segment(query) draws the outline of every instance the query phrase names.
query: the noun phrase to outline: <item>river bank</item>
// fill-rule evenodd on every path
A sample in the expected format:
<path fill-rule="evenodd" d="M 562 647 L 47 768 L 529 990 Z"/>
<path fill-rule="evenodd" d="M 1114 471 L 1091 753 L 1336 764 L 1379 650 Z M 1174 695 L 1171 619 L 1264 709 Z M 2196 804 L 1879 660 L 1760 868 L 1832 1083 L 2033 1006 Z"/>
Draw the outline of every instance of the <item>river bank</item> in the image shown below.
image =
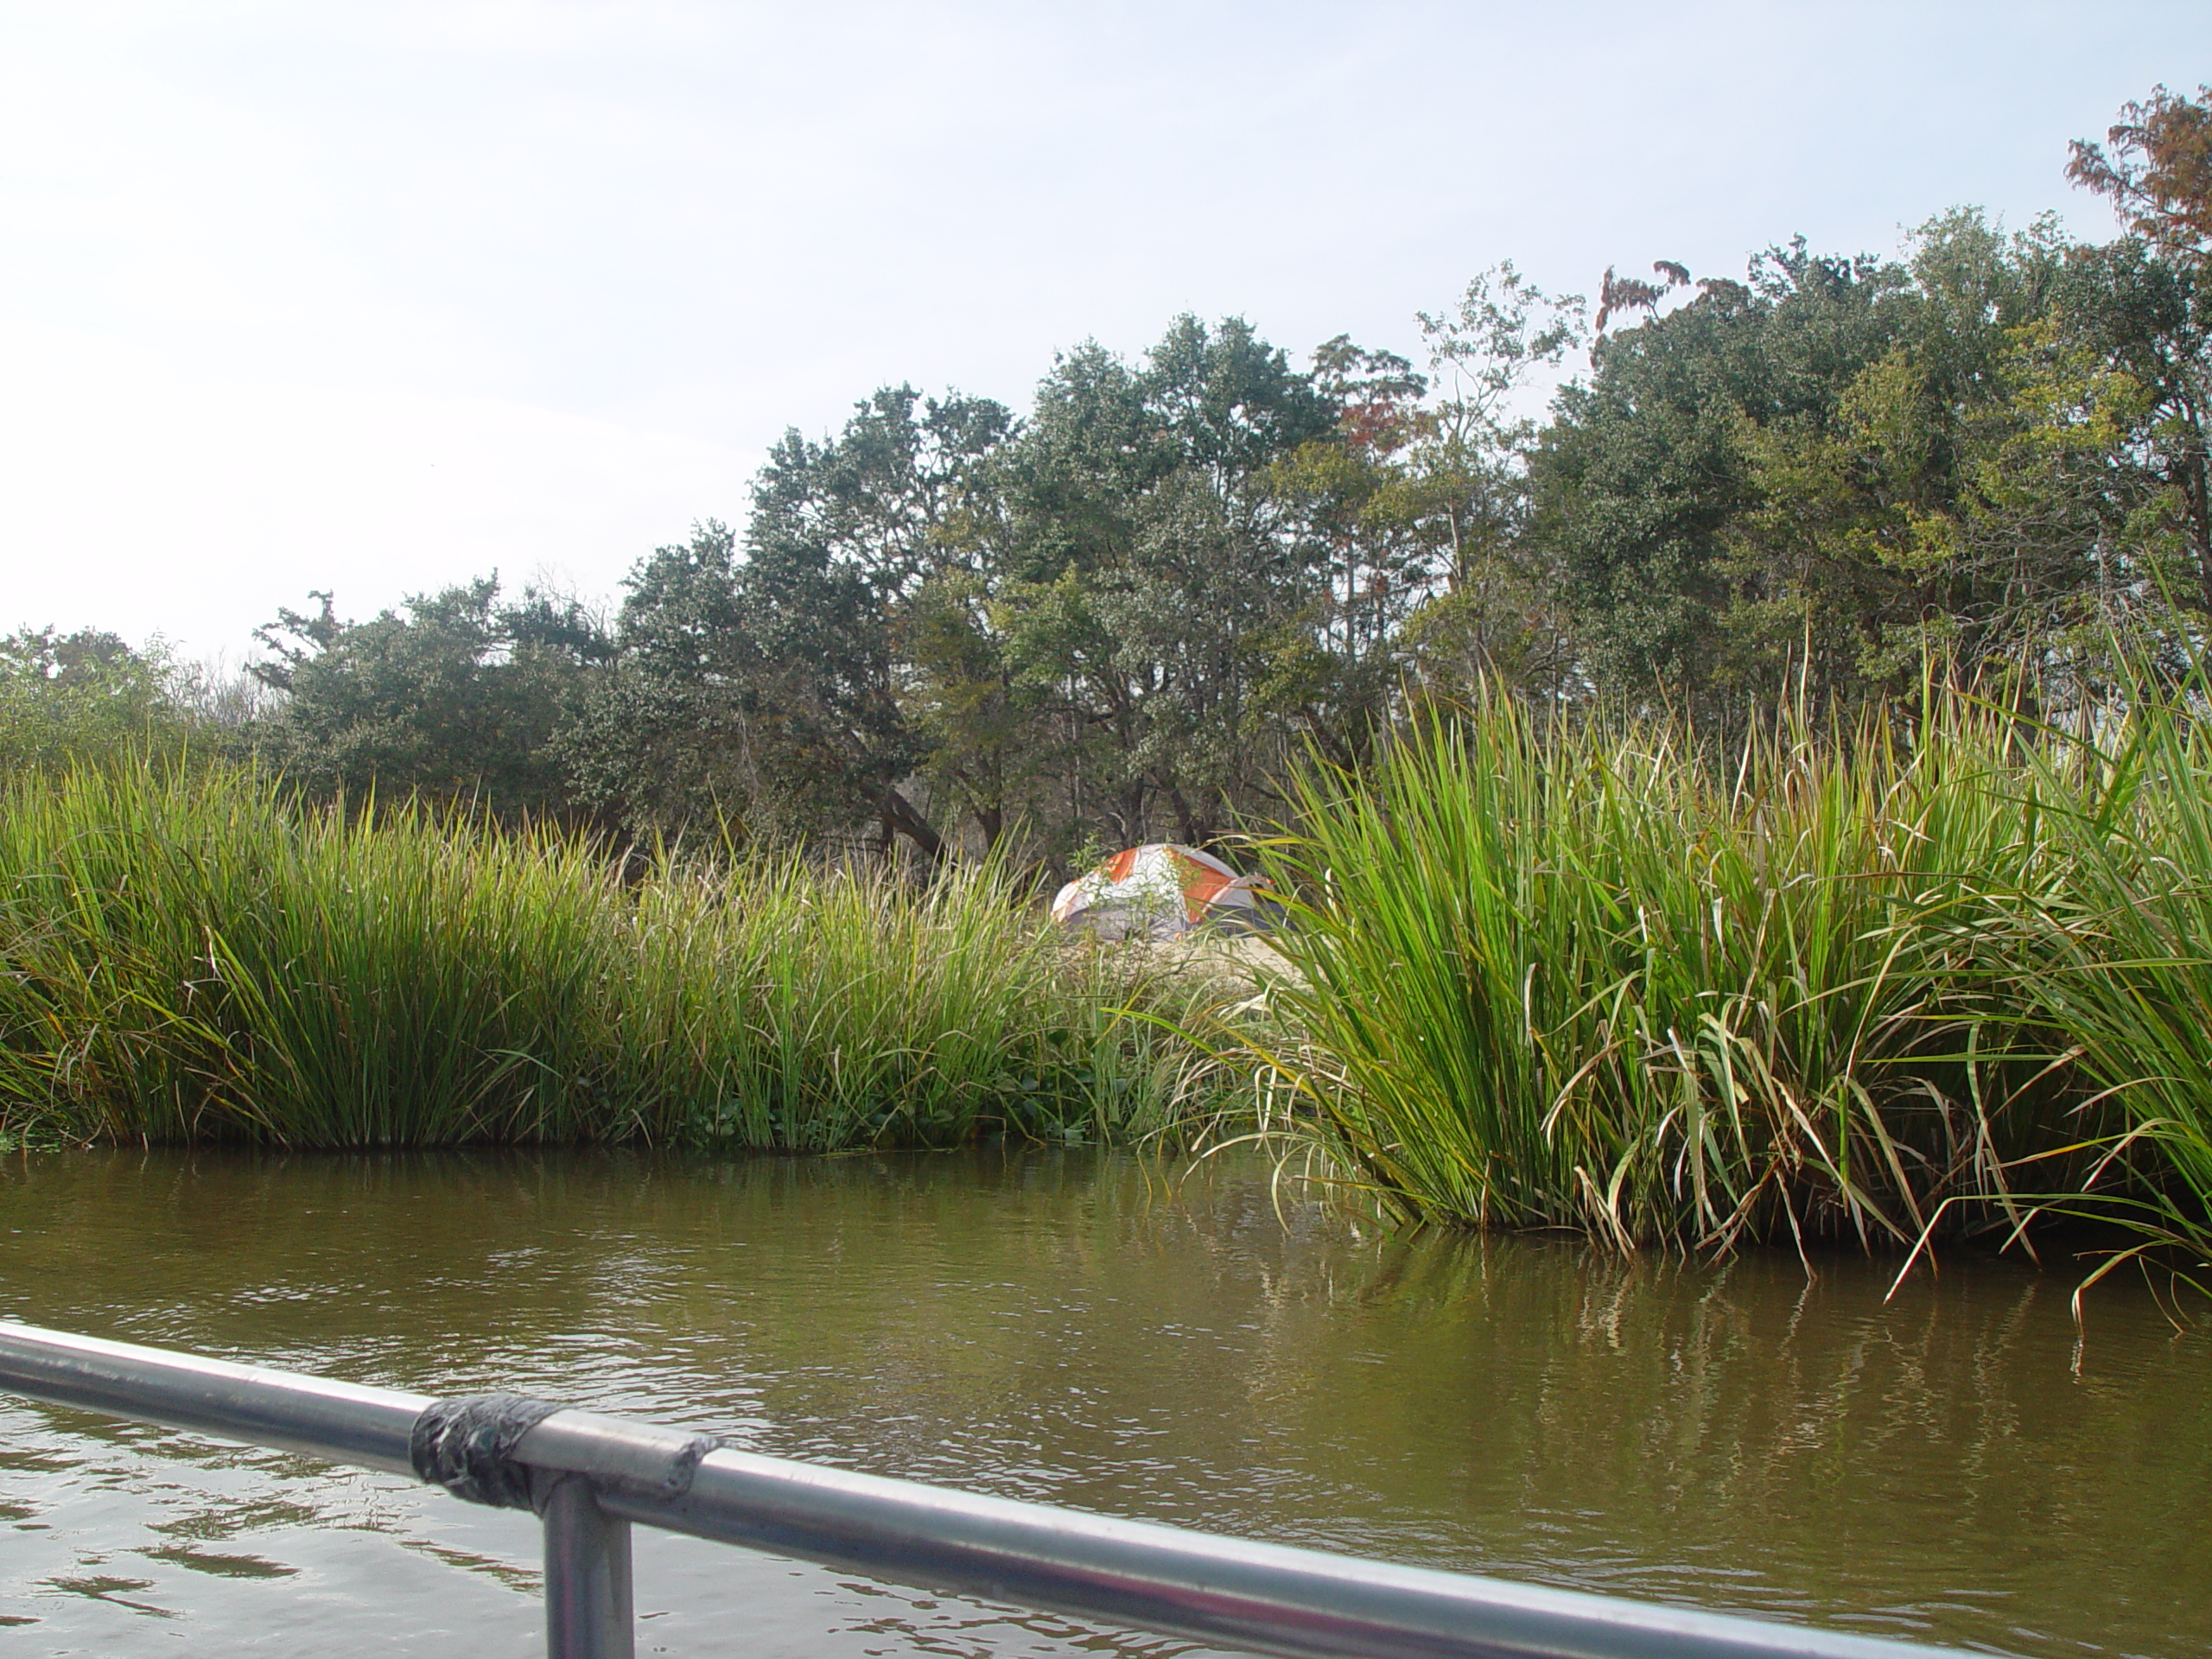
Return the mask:
<path fill-rule="evenodd" d="M 632 880 L 580 841 L 406 809 L 358 812 L 302 806 L 249 773 L 124 766 L 16 779 L 0 804 L 0 1134 L 79 1141 L 345 1147 L 595 1143 L 823 1153 L 990 1140 L 1167 1146 L 1258 1136 L 1374 1214 L 1481 1229 L 1574 1230 L 1622 1250 L 1839 1243 L 1890 1255 L 1960 1236 L 2033 1238 L 2045 1223 L 2101 1224 L 2180 1284 L 2202 1281 L 2212 1249 L 2212 749 L 2192 704 L 2143 699 L 2073 734 L 1959 694 L 1932 692 L 1910 734 L 1881 721 L 1838 735 L 1783 724 L 1719 757 L 1678 728 L 1632 722 L 1546 728 L 1503 697 L 1408 731 L 1360 774 L 1310 767 L 1292 782 L 1288 830 L 1250 848 L 1292 909 L 1271 940 L 1104 949 L 1048 927 L 987 867 L 921 882 L 767 857 L 665 856 Z"/>

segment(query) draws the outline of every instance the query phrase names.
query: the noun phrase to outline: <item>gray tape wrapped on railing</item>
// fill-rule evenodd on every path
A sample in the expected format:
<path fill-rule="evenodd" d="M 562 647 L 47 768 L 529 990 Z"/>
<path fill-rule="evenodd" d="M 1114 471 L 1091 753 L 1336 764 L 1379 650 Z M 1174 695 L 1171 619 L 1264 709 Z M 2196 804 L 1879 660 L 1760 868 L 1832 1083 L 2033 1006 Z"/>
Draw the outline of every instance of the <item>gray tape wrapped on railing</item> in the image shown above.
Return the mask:
<path fill-rule="evenodd" d="M 494 1507 L 534 1509 L 530 1468 L 512 1459 L 517 1445 L 530 1430 L 562 1407 L 514 1394 L 491 1393 L 439 1400 L 425 1408 L 415 1421 L 410 1437 L 410 1459 L 416 1477 L 466 1500 Z"/>

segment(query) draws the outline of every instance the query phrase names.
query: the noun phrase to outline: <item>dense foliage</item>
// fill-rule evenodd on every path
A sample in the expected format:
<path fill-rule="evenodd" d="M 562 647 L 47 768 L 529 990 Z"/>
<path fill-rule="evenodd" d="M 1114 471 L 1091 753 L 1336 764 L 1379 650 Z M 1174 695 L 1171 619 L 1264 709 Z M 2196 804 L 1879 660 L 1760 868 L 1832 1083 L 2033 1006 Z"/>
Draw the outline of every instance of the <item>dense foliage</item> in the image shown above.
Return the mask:
<path fill-rule="evenodd" d="M 303 807 L 237 770 L 139 764 L 21 777 L 0 798 L 0 1129 L 134 1141 L 242 1141 L 317 1147 L 582 1140 L 823 1152 L 857 1145 L 946 1145 L 995 1131 L 1058 1139 L 1131 1136 L 1168 1127 L 1182 1111 L 1187 1059 L 1131 1008 L 1179 1014 L 1176 986 L 1145 978 L 1140 963 L 1055 948 L 980 869 L 920 891 L 881 874 L 825 875 L 790 861 L 662 864 L 630 883 L 575 839 L 417 810 L 370 815 Z"/>
<path fill-rule="evenodd" d="M 1504 696 L 1411 733 L 1377 768 L 1302 775 L 1298 832 L 1270 845 L 1279 885 L 1308 896 L 1279 943 L 1297 971 L 1232 1018 L 1276 1092 L 1279 1131 L 1318 1145 L 1332 1167 L 1402 1217 L 1582 1230 L 1624 1247 L 1848 1241 L 1899 1248 L 1975 1229 L 2023 1235 L 2052 1214 L 2120 1228 L 2212 1288 L 2212 753 L 2201 679 L 2173 696 L 2131 683 L 2126 708 L 2066 731 L 1964 693 L 1929 687 L 1910 738 L 1876 711 L 1843 741 L 1811 733 L 1800 711 L 1749 737 L 1724 774 L 1682 756 L 1677 727 L 1637 721 L 1543 728 Z"/>
<path fill-rule="evenodd" d="M 1657 261 L 1650 279 L 1606 272 L 1596 301 L 1547 296 L 1502 264 L 1419 323 L 1421 361 L 1333 339 L 1301 367 L 1243 321 L 1180 318 L 1137 359 L 1085 343 L 1055 361 L 1024 416 L 988 398 L 886 386 L 823 438 L 787 433 L 759 473 L 742 531 L 712 521 L 639 562 L 613 614 L 482 576 L 360 623 L 342 620 L 330 594 L 269 625 L 254 671 L 274 700 L 237 737 L 310 792 L 470 801 L 506 819 L 548 820 L 644 845 L 684 835 L 906 855 L 931 867 L 963 851 L 1062 872 L 1091 849 L 1161 836 L 1198 843 L 1285 810 L 1278 781 L 1306 750 L 1352 765 L 1407 717 L 1498 687 L 1542 709 L 1662 709 L 1729 740 L 1790 703 L 1834 730 L 1863 709 L 1910 700 L 1931 655 L 1980 685 L 2000 671 L 2059 707 L 2104 696 L 2119 658 L 2178 669 L 2212 616 L 2212 297 L 2211 99 L 2160 90 L 2074 157 L 2070 175 L 2113 203 L 2124 233 L 2101 245 L 2073 242 L 2050 221 L 2011 232 L 1965 209 L 1923 226 L 1897 260 L 1777 245 L 1732 280 Z M 166 665 L 92 637 L 20 636 L 0 657 L 10 754 L 48 757 L 180 720 Z"/>

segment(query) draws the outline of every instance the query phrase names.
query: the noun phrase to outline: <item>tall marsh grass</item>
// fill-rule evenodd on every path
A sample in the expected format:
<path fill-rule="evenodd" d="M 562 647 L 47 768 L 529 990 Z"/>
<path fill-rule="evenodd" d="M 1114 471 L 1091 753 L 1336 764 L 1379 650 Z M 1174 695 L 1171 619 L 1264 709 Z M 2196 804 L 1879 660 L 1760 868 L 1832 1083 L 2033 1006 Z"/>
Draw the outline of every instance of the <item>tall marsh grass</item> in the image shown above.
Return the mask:
<path fill-rule="evenodd" d="M 1541 730 L 1502 696 L 1410 734 L 1367 776 L 1311 767 L 1295 785 L 1300 832 L 1270 847 L 1277 881 L 1306 895 L 1283 948 L 1297 972 L 1272 997 L 1273 1024 L 1244 1035 L 1300 1108 L 1294 1131 L 1397 1216 L 1485 1225 L 1578 1228 L 1625 1247 L 1834 1238 L 1906 1246 L 1948 1230 L 2020 1227 L 2052 1210 L 2133 1225 L 2141 1236 L 2205 1254 L 2212 1203 L 2212 744 L 2185 704 L 2143 702 L 2087 741 L 1940 693 L 1916 732 L 1873 722 L 1843 741 L 1784 728 L 1718 762 L 1655 724 Z"/>
<path fill-rule="evenodd" d="M 2037 1162 L 2095 1155 L 2088 1181 L 2044 1181 L 2041 1203 L 2064 1214 L 2119 1224 L 2139 1240 L 2134 1249 L 2112 1253 L 2098 1273 L 2151 1250 L 2204 1290 L 2212 1288 L 2212 708 L 2200 684 L 2175 697 L 2136 696 L 2131 715 L 2082 735 L 2051 733 L 2036 750 L 2038 776 L 2067 809 L 2047 816 L 2060 875 L 2015 904 L 2008 935 L 2018 998 L 2034 1017 L 2064 1034 L 2082 1118 L 2094 1128 L 2080 1148 L 2055 1147 Z M 2073 762 L 2050 788 L 2056 756 Z"/>
<path fill-rule="evenodd" d="M 410 811 L 318 812 L 287 806 L 269 785 L 233 772 L 189 775 L 142 766 L 18 779 L 0 803 L 0 1128 L 153 1141 L 238 1139 L 319 1147 L 623 1139 L 816 1152 L 868 1144 L 945 1144 L 995 1130 L 1064 1139 L 1133 1135 L 1166 1126 L 1178 1112 L 1185 1058 L 1157 1026 L 1119 1013 L 1171 998 L 1111 957 L 1059 948 L 982 872 L 917 892 L 887 878 L 821 874 L 796 862 L 754 861 L 718 870 L 667 865 L 629 887 L 579 843 Z"/>
<path fill-rule="evenodd" d="M 721 868 L 670 861 L 629 885 L 581 843 L 416 811 L 304 810 L 245 773 L 113 766 L 18 779 L 0 795 L 0 1134 L 340 1147 L 605 1140 L 794 1151 L 952 1143 L 996 1131 L 1052 1139 L 1129 1139 L 1252 1109 L 1402 1219 L 1585 1231 L 1623 1249 L 1843 1240 L 1877 1249 L 2056 1216 L 2117 1224 L 2185 1273 L 2212 1260 L 2212 742 L 2202 697 L 2135 694 L 2075 734 L 1937 692 L 1910 732 L 1876 721 L 1843 740 L 1783 727 L 1719 761 L 1660 724 L 1541 728 L 1503 696 L 1407 733 L 1365 773 L 1311 766 L 1291 781 L 1293 833 L 1262 843 L 1294 920 L 1275 940 L 1292 969 L 1230 1014 L 1231 1050 L 1187 1041 L 1198 989 L 1126 954 L 1064 944 L 986 870 L 915 887 L 758 859 Z"/>

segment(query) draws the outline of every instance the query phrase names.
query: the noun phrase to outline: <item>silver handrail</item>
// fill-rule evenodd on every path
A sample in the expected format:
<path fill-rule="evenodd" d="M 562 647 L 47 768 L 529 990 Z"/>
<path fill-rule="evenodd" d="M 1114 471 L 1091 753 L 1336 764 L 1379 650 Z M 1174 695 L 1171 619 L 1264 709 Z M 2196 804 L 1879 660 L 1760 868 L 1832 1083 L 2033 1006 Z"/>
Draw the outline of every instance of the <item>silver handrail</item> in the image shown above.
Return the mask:
<path fill-rule="evenodd" d="M 924 1485 L 706 1446 L 694 1434 L 578 1410 L 556 1409 L 519 1434 L 506 1457 L 524 1473 L 544 1530 L 548 1649 L 550 1659 L 632 1659 L 630 1525 L 635 1522 L 818 1562 L 934 1591 L 957 1591 L 1295 1659 L 1921 1659 L 1949 1650 L 1553 1588 L 1369 1561 Z M 0 1322 L 0 1388 L 47 1402 L 417 1477 L 429 1397 Z"/>

